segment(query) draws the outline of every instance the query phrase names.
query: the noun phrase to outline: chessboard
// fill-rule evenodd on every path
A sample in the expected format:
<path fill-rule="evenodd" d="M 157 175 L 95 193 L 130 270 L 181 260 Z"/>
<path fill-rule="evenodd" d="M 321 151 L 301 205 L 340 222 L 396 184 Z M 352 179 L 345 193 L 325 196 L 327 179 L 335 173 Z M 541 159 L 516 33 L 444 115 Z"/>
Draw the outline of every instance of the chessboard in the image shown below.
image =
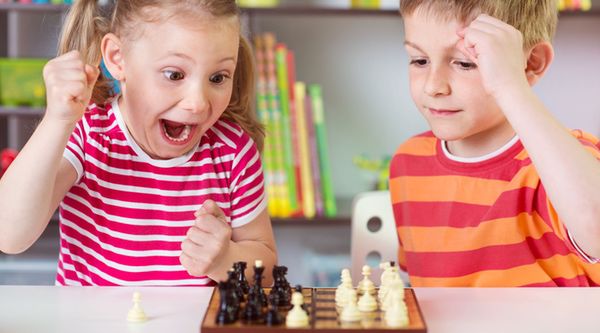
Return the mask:
<path fill-rule="evenodd" d="M 339 333 L 388 332 L 417 333 L 427 333 L 427 328 L 414 292 L 411 288 L 405 288 L 405 302 L 408 310 L 409 322 L 408 326 L 400 328 L 387 328 L 382 320 L 383 312 L 379 311 L 364 314 L 364 318 L 359 322 L 351 324 L 341 323 L 339 319 L 339 314 L 335 302 L 335 288 L 303 288 L 302 292 L 309 315 L 309 326 L 302 328 L 287 328 L 284 324 L 277 326 L 269 326 L 258 324 L 246 324 L 240 321 L 230 324 L 220 325 L 215 323 L 219 305 L 219 293 L 216 287 L 201 325 L 201 333 L 230 333 L 245 332 L 268 333 L 287 332 L 291 330 L 298 333 L 311 332 L 331 333 L 335 332 Z M 288 311 L 283 311 L 281 315 L 285 316 Z M 265 292 L 270 291 L 266 287 Z"/>

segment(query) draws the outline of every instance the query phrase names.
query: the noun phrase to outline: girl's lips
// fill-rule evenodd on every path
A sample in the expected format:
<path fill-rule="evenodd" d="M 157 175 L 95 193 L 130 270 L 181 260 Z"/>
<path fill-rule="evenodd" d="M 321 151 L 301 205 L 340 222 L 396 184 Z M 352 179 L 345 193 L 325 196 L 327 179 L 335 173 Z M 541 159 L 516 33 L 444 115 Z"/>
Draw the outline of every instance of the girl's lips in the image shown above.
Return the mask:
<path fill-rule="evenodd" d="M 461 110 L 440 109 L 438 109 L 428 108 L 429 112 L 434 115 L 439 116 L 450 116 L 455 114 L 461 111 Z"/>

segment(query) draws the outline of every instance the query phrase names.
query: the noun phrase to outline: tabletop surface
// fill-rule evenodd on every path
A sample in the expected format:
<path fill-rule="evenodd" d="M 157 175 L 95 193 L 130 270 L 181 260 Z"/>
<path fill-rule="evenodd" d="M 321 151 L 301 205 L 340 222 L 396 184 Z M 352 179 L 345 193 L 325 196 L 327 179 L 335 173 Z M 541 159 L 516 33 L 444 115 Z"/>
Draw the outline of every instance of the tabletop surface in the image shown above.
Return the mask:
<path fill-rule="evenodd" d="M 40 286 L 0 286 L 0 332 L 20 333 L 25 332 L 121 332 L 148 333 L 152 332 L 185 333 L 200 332 L 200 325 L 213 288 L 175 287 L 64 287 Z M 487 332 L 596 332 L 600 331 L 600 288 L 416 288 L 415 291 L 430 333 Z M 130 323 L 126 321 L 127 314 L 132 305 L 132 297 L 135 290 L 141 293 L 141 306 L 150 320 L 143 323 Z"/>

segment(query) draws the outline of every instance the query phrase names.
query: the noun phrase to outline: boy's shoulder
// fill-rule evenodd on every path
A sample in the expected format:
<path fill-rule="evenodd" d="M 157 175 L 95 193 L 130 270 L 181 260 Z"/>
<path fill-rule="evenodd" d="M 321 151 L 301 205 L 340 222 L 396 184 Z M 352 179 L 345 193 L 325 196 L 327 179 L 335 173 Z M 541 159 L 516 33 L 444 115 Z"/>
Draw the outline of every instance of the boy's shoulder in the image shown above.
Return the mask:
<path fill-rule="evenodd" d="M 405 154 L 414 155 L 435 155 L 437 148 L 438 140 L 435 136 L 432 131 L 427 131 L 409 138 L 401 144 L 396 150 L 395 155 Z"/>

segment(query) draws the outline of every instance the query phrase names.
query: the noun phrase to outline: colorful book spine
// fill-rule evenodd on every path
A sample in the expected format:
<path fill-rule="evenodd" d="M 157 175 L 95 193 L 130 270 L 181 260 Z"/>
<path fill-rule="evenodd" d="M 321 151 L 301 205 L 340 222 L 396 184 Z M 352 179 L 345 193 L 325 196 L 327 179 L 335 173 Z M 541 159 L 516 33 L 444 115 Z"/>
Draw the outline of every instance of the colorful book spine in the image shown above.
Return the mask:
<path fill-rule="evenodd" d="M 337 210 L 333 189 L 331 172 L 328 153 L 327 138 L 327 134 L 324 116 L 324 111 L 321 88 L 320 85 L 313 84 L 309 86 L 309 94 L 311 97 L 312 103 L 313 119 L 315 127 L 315 134 L 318 147 L 318 151 L 320 164 L 324 207 L 325 216 L 330 217 L 336 216 Z"/>
<path fill-rule="evenodd" d="M 274 183 L 275 185 L 277 213 L 274 217 L 289 217 L 291 212 L 287 182 L 287 176 L 285 166 L 283 137 L 281 109 L 279 103 L 279 96 L 275 60 L 275 35 L 267 32 L 264 36 L 265 58 L 267 77 L 267 98 L 272 131 L 273 144 L 274 174 Z"/>
<path fill-rule="evenodd" d="M 287 49 L 286 56 L 287 73 L 289 92 L 290 127 L 293 156 L 293 168 L 296 181 L 296 200 L 298 209 L 294 212 L 292 212 L 292 216 L 303 216 L 303 195 L 302 178 L 300 156 L 300 145 L 298 137 L 298 128 L 296 112 L 295 89 L 294 89 L 296 80 L 295 65 L 295 60 L 293 51 Z"/>
<path fill-rule="evenodd" d="M 256 36 L 254 39 L 254 44 L 257 69 L 257 112 L 260 120 L 265 129 L 265 134 L 264 145 L 262 155 L 263 165 L 265 177 L 265 187 L 267 195 L 268 208 L 270 216 L 279 216 L 275 179 L 275 162 L 273 154 L 273 130 L 269 113 L 267 93 L 267 76 L 265 62 L 265 55 L 264 44 L 262 36 Z"/>
<path fill-rule="evenodd" d="M 312 108 L 312 100 L 308 94 L 305 97 L 305 101 L 304 106 L 306 119 L 309 150 L 311 164 L 312 178 L 316 215 L 319 216 L 324 216 L 324 212 L 322 194 L 321 188 L 320 167 L 318 151 L 316 139 Z"/>
<path fill-rule="evenodd" d="M 288 199 L 290 211 L 290 215 L 298 209 L 296 189 L 297 188 L 294 168 L 293 151 L 291 140 L 290 118 L 289 105 L 289 92 L 287 70 L 287 50 L 284 44 L 278 44 L 275 49 L 275 60 L 277 80 L 277 86 L 279 94 L 279 102 L 281 113 L 281 122 L 284 164 L 285 175 L 286 173 Z"/>
<path fill-rule="evenodd" d="M 297 140 L 299 148 L 300 162 L 300 169 L 301 175 L 300 182 L 303 196 L 302 207 L 303 215 L 308 218 L 312 218 L 315 216 L 316 212 L 314 196 L 314 190 L 312 180 L 312 174 L 310 156 L 309 142 L 305 111 L 305 97 L 306 85 L 302 82 L 296 82 L 294 86 L 295 96 L 295 104 L 297 131 Z"/>

